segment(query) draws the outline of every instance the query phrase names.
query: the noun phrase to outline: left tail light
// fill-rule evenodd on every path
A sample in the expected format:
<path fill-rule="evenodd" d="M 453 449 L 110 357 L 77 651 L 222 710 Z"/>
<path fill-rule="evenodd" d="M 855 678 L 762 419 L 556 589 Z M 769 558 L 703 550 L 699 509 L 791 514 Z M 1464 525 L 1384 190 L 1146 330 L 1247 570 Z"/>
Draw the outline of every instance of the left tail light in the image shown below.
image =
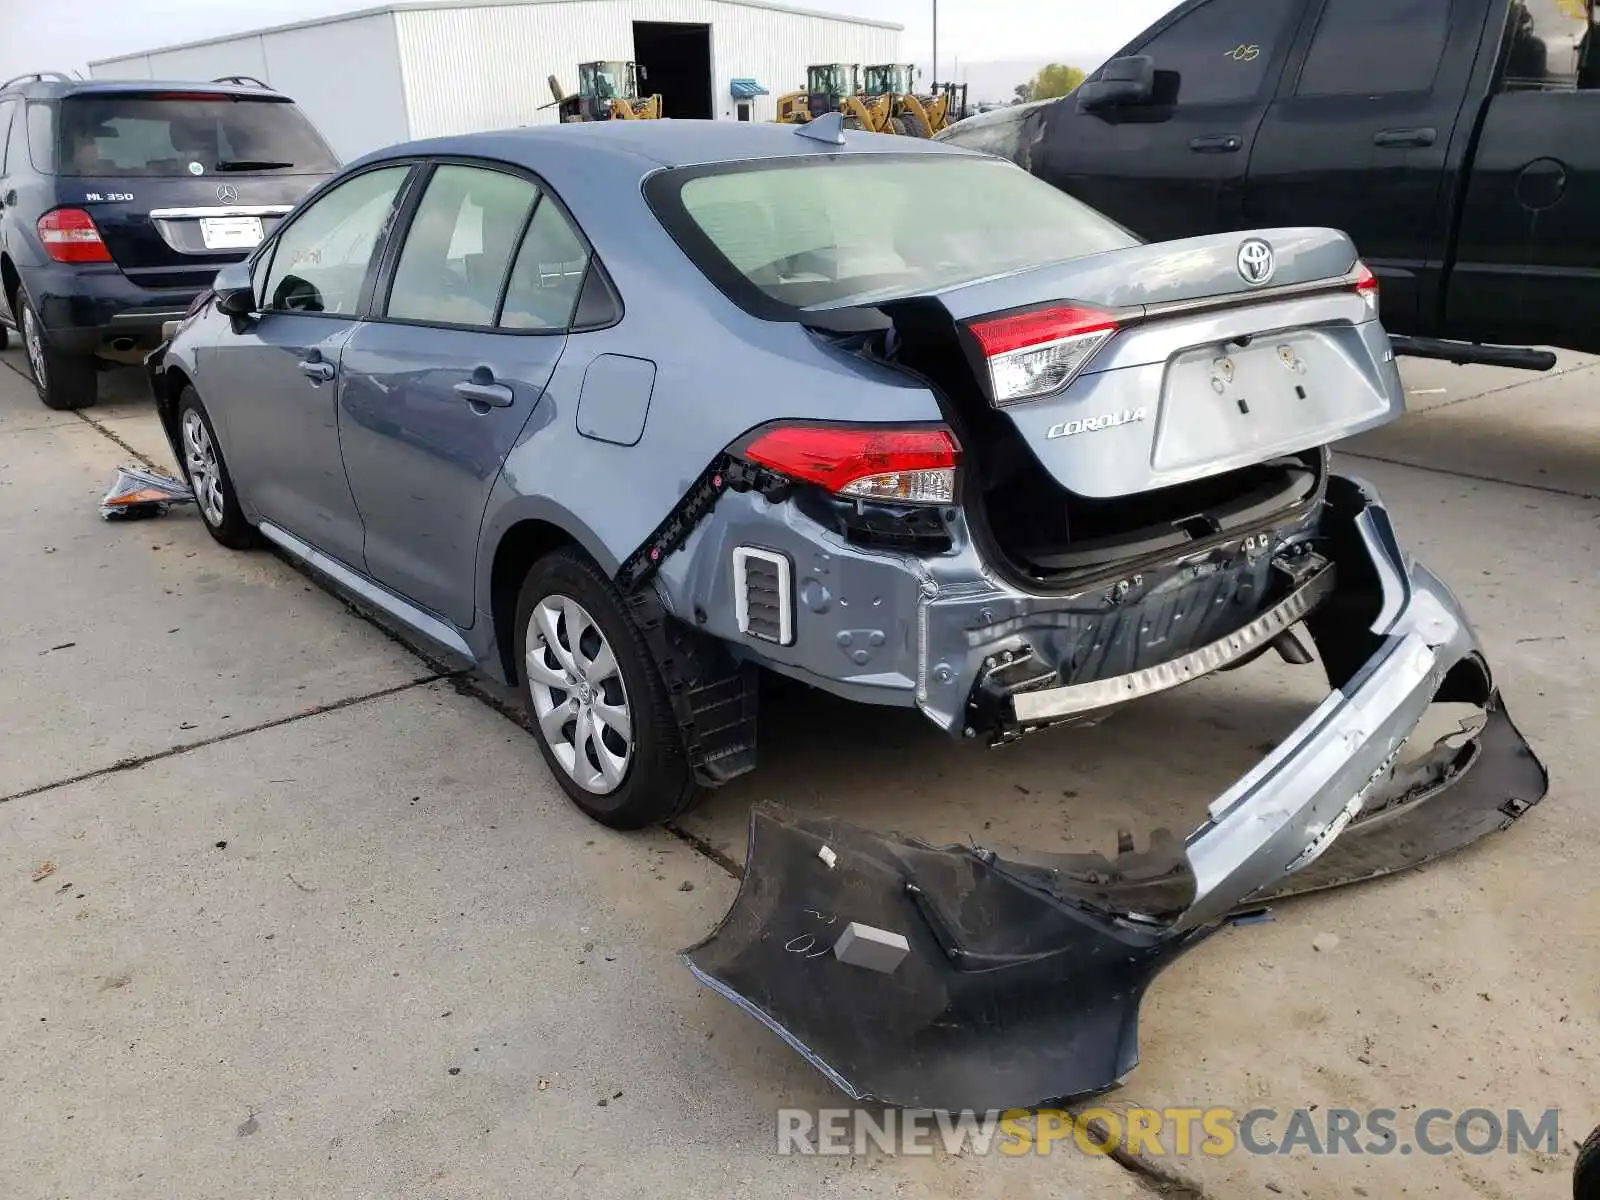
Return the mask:
<path fill-rule="evenodd" d="M 1380 288 L 1378 279 L 1364 262 L 1358 261 L 1356 265 L 1356 276 L 1355 291 L 1364 299 L 1372 313 L 1376 315 L 1379 311 L 1380 301 Z"/>
<path fill-rule="evenodd" d="M 955 499 L 961 450 L 952 432 L 946 427 L 892 428 L 817 426 L 794 425 L 774 428 L 758 435 L 744 451 L 743 457 L 792 479 L 813 484 L 841 497 L 897 504 L 949 504 Z"/>
<path fill-rule="evenodd" d="M 60 208 L 47 213 L 38 220 L 37 229 L 46 253 L 55 261 L 63 263 L 107 263 L 113 260 L 91 215 L 85 210 L 74 208 Z"/>
<path fill-rule="evenodd" d="M 1063 305 L 1023 313 L 987 318 L 969 323 L 968 328 L 987 361 L 993 403 L 999 407 L 1052 394 L 1067 387 L 1118 329 L 1117 319 L 1109 313 L 1089 307 Z"/>

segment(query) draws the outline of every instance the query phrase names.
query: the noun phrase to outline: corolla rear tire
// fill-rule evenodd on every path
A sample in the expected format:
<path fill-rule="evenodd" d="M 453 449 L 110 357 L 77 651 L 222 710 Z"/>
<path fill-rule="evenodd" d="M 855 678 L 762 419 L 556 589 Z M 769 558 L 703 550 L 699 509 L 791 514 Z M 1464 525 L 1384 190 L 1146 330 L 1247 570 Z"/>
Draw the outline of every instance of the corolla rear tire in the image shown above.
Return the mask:
<path fill-rule="evenodd" d="M 244 549 L 256 544 L 256 533 L 243 514 L 214 429 L 196 390 L 192 386 L 183 388 L 176 415 L 184 474 L 195 497 L 196 507 L 207 530 L 216 541 L 230 549 Z"/>
<path fill-rule="evenodd" d="M 613 586 L 589 558 L 576 549 L 563 548 L 535 562 L 524 580 L 517 604 L 515 645 L 523 703 L 542 753 L 554 777 L 575 805 L 599 822 L 616 829 L 638 829 L 668 820 L 684 811 L 698 795 L 662 677 L 642 635 Z"/>
<path fill-rule="evenodd" d="M 74 410 L 92 405 L 97 398 L 98 366 L 94 359 L 66 356 L 52 345 L 48 333 L 28 297 L 19 289 L 15 297 L 20 339 L 31 378 L 41 402 L 52 410 Z"/>

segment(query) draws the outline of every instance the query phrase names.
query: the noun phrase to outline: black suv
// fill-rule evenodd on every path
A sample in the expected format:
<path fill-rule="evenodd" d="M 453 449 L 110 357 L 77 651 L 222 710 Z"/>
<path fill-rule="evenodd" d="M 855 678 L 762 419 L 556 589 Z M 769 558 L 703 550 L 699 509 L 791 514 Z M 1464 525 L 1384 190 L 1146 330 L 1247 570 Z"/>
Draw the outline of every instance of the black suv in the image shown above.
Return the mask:
<path fill-rule="evenodd" d="M 339 168 L 336 155 L 291 99 L 246 76 L 196 83 L 85 81 L 47 72 L 0 84 L 0 347 L 8 325 L 18 330 L 40 399 L 52 409 L 78 408 L 93 402 L 100 363 L 136 363 L 160 342 L 163 323 L 180 318 L 221 266 L 242 260 L 300 199 Z"/>

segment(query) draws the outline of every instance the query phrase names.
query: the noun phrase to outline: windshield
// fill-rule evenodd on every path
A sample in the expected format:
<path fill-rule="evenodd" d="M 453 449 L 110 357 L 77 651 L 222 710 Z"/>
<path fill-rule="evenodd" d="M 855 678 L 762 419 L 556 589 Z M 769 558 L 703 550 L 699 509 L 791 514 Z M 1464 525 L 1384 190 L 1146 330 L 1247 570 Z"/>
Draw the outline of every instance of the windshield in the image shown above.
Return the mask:
<path fill-rule="evenodd" d="M 339 165 L 324 141 L 296 106 L 284 101 L 199 93 L 146 94 L 98 94 L 69 98 L 61 104 L 59 170 L 69 176 L 173 177 L 222 173 L 332 173 Z"/>
<path fill-rule="evenodd" d="M 1135 245 L 1138 239 L 1096 212 L 1009 163 L 975 156 L 861 154 L 823 159 L 806 157 L 726 168 L 689 168 L 659 175 L 648 190 L 656 211 L 703 271 L 747 308 L 823 308 L 937 291 L 1022 268 L 1067 260 Z"/>

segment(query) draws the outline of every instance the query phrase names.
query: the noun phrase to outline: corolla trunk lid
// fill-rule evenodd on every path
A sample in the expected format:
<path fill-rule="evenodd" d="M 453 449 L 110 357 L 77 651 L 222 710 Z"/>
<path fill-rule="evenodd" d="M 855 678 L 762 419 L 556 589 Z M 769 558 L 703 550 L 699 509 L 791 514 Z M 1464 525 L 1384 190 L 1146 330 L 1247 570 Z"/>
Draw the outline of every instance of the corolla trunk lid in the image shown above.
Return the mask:
<path fill-rule="evenodd" d="M 1403 410 L 1403 393 L 1386 336 L 1376 317 L 1376 284 L 1344 234 L 1323 229 L 1278 229 L 1129 247 L 1059 264 L 1032 268 L 881 306 L 908 333 L 933 310 L 955 322 L 965 356 L 988 404 L 1010 419 L 1040 462 L 1062 487 L 1080 495 L 1109 498 L 1176 484 L 1332 441 L 1388 421 Z"/>

